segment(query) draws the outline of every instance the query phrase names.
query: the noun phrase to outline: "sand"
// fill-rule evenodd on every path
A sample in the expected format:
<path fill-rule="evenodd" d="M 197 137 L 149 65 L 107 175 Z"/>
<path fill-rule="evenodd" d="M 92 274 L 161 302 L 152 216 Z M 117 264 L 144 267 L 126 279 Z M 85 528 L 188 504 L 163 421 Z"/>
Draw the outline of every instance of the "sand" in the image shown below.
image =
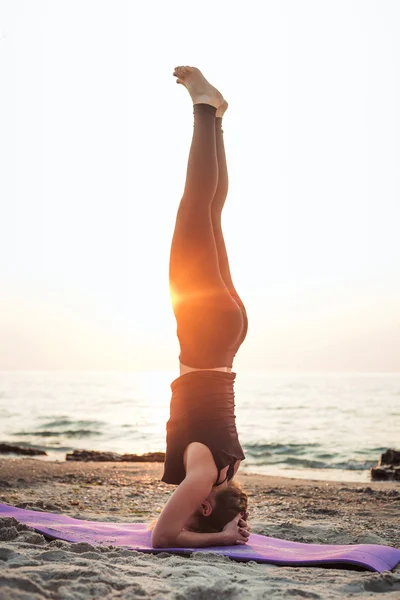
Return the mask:
<path fill-rule="evenodd" d="M 0 518 L 0 598 L 26 600 L 46 598 L 78 600 L 92 598 L 129 599 L 140 598 L 190 600 L 297 598 L 345 599 L 350 597 L 369 598 L 382 593 L 391 593 L 390 599 L 400 598 L 400 563 L 394 571 L 380 574 L 347 570 L 312 568 L 294 568 L 238 562 L 211 554 L 195 554 L 187 558 L 164 553 L 152 556 L 114 547 L 95 547 L 88 544 L 73 544 L 57 540 L 51 541 L 13 520 Z M 400 547 L 400 483 L 372 483 L 365 485 L 353 483 L 324 482 L 254 475 L 244 473 L 236 477 L 249 494 L 250 521 L 253 532 L 301 542 L 350 544 L 357 543 L 377 543 Z M 77 518 L 113 521 L 132 521 L 147 522 L 157 517 L 166 499 L 174 488 L 160 482 L 162 464 L 49 462 L 36 459 L 0 459 L 0 502 L 24 508 L 64 513 Z"/>

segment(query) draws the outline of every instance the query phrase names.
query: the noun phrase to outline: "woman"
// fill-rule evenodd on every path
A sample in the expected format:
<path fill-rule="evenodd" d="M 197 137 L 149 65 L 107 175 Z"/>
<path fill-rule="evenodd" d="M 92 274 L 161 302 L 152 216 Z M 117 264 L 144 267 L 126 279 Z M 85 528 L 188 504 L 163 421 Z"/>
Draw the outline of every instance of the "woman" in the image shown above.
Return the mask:
<path fill-rule="evenodd" d="M 209 83 L 198 69 L 191 67 L 177 67 L 174 72 L 177 82 L 187 87 L 193 103 L 194 129 L 188 163 L 185 190 L 178 210 L 170 257 L 170 291 L 180 345 L 180 377 L 171 384 L 172 394 L 169 420 L 167 424 L 167 449 L 162 481 L 178 486 L 163 509 L 152 533 L 153 547 L 197 547 L 246 543 L 250 532 L 246 520 L 247 496 L 232 479 L 245 456 L 239 442 L 235 423 L 234 404 L 234 382 L 236 374 L 232 372 L 233 359 L 247 334 L 247 317 L 245 308 L 233 285 L 221 225 L 221 215 L 228 189 L 228 179 L 222 129 L 222 117 L 228 105 L 218 90 Z"/>

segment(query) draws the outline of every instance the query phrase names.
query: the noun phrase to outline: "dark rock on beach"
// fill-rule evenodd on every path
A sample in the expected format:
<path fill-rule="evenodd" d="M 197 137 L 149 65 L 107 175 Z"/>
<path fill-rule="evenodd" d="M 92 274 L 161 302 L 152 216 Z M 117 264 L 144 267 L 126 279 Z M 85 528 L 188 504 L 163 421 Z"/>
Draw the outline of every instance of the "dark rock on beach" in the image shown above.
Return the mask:
<path fill-rule="evenodd" d="M 400 466 L 400 451 L 395 450 L 391 449 L 386 450 L 381 456 L 381 457 L 379 464 L 381 465 Z"/>
<path fill-rule="evenodd" d="M 91 451 L 83 450 L 75 450 L 71 453 L 66 453 L 66 461 L 82 461 L 87 462 L 87 461 L 110 462 L 119 462 L 121 459 L 121 455 L 116 453 L 110 452 Z"/>
<path fill-rule="evenodd" d="M 164 462 L 165 457 L 165 453 L 161 452 L 151 452 L 140 455 L 134 454 L 121 454 L 110 452 L 91 451 L 83 450 L 75 450 L 71 453 L 66 454 L 66 460 L 71 461 L 82 461 L 86 462 L 90 461 L 105 462 Z"/>
<path fill-rule="evenodd" d="M 165 452 L 150 452 L 142 455 L 132 454 L 123 454 L 121 457 L 121 461 L 124 462 L 164 462 L 165 458 Z"/>
<path fill-rule="evenodd" d="M 382 454 L 379 462 L 377 467 L 371 468 L 371 476 L 373 480 L 391 481 L 400 481 L 400 451 L 389 449 Z"/>
<path fill-rule="evenodd" d="M 0 443 L 0 454 L 17 454 L 21 455 L 32 456 L 47 455 L 46 451 L 29 448 L 24 448 L 14 445 Z"/>
<path fill-rule="evenodd" d="M 391 466 L 386 465 L 382 466 L 375 467 L 371 469 L 371 475 L 373 480 L 380 481 L 400 481 L 400 466 L 391 467 Z"/>

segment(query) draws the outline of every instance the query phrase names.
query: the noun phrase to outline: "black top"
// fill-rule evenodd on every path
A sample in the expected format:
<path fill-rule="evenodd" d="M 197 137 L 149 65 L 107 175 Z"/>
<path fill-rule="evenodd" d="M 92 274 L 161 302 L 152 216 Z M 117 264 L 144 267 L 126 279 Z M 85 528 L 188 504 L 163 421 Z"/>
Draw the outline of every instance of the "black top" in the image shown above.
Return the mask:
<path fill-rule="evenodd" d="M 235 372 L 209 371 L 195 371 L 187 373 L 174 380 L 171 385 L 172 395 L 170 406 L 170 417 L 166 426 L 166 454 L 162 482 L 179 485 L 184 479 L 186 475 L 183 459 L 185 449 L 191 442 L 200 442 L 204 444 L 210 449 L 218 470 L 218 480 L 222 469 L 229 465 L 227 480 L 232 479 L 235 461 L 246 459 L 239 441 L 235 421 L 234 383 L 236 376 Z"/>

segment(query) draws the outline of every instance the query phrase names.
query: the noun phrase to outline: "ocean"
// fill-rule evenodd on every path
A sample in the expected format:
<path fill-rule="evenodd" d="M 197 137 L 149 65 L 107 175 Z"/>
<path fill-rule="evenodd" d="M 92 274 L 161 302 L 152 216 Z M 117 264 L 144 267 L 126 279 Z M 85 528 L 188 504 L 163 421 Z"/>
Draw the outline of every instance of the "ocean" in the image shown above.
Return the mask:
<path fill-rule="evenodd" d="M 376 465 L 381 453 L 388 448 L 400 448 L 400 374 L 290 374 L 238 373 L 235 385 L 237 426 L 246 457 L 240 468 L 248 472 L 325 480 L 369 482 L 369 468 Z M 168 419 L 171 381 L 177 377 L 177 372 L 15 372 L 0 372 L 0 442 L 45 450 L 49 455 L 38 460 L 64 460 L 67 452 L 79 449 L 134 453 L 165 450 L 165 424 Z"/>

